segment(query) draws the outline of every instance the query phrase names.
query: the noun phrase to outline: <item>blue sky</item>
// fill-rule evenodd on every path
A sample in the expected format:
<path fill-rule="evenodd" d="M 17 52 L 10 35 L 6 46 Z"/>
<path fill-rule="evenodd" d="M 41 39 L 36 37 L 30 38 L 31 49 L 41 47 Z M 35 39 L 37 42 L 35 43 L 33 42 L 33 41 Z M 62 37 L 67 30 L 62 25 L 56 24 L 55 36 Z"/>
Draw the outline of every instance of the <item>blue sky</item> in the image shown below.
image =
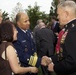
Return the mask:
<path fill-rule="evenodd" d="M 19 1 L 22 5 L 23 9 L 27 9 L 30 4 L 32 7 L 33 7 L 36 1 L 37 3 L 37 5 L 40 6 L 40 11 L 45 11 L 45 13 L 49 13 L 51 5 L 52 0 L 0 0 L 0 9 L 2 9 L 2 11 L 5 11 L 9 13 L 10 15 L 13 9 Z"/>

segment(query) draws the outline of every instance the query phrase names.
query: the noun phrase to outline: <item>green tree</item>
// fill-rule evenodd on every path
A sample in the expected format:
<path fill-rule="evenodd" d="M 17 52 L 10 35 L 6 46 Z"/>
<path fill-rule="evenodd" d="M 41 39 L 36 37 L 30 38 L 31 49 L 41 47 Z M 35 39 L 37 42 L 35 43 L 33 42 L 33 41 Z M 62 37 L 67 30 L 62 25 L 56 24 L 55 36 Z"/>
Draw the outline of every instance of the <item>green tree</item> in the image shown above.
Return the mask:
<path fill-rule="evenodd" d="M 52 5 L 50 8 L 50 12 L 49 16 L 57 16 L 57 7 L 59 0 L 52 0 L 54 1 L 50 4 Z"/>
<path fill-rule="evenodd" d="M 28 15 L 30 19 L 30 25 L 31 23 L 30 28 L 32 29 L 32 31 L 35 26 L 38 19 L 43 19 L 46 23 L 48 19 L 48 14 L 45 14 L 45 12 L 41 12 L 40 10 L 40 6 L 37 6 L 37 2 L 36 1 L 34 7 L 28 6 L 27 10 L 26 8 L 25 11 Z M 22 5 L 19 1 L 13 10 L 11 16 L 11 21 L 15 22 L 15 18 L 17 13 L 22 11 L 23 13 L 24 11 L 23 7 L 22 9 Z"/>
<path fill-rule="evenodd" d="M 2 14 L 3 21 L 8 20 L 9 20 L 8 14 L 5 10 Z"/>
<path fill-rule="evenodd" d="M 15 22 L 15 18 L 17 13 L 25 11 L 24 10 L 22 7 L 22 5 L 19 1 L 14 8 L 13 8 L 11 16 L 10 14 L 11 18 L 11 21 Z"/>
<path fill-rule="evenodd" d="M 28 9 L 25 10 L 29 16 L 30 20 L 30 25 L 31 23 L 30 28 L 32 29 L 32 31 L 35 26 L 38 19 L 46 19 L 47 18 L 47 14 L 44 13 L 46 12 L 42 12 L 41 13 L 40 8 L 41 7 L 37 6 L 37 2 L 36 1 L 34 7 L 28 6 Z"/>

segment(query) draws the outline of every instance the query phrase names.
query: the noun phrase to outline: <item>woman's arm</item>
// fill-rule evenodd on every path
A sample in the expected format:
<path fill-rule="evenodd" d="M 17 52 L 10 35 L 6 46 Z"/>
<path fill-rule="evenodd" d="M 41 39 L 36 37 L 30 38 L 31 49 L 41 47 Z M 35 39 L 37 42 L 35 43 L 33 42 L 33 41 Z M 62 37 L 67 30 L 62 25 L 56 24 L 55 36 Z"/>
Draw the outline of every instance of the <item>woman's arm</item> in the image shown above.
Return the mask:
<path fill-rule="evenodd" d="M 13 72 L 17 74 L 18 73 L 22 74 L 25 73 L 29 72 L 36 73 L 37 73 L 38 69 L 35 67 L 20 67 L 20 65 L 18 63 L 17 55 L 14 48 L 10 45 L 10 47 L 9 45 L 6 49 L 7 60 L 8 59 L 10 66 Z"/>

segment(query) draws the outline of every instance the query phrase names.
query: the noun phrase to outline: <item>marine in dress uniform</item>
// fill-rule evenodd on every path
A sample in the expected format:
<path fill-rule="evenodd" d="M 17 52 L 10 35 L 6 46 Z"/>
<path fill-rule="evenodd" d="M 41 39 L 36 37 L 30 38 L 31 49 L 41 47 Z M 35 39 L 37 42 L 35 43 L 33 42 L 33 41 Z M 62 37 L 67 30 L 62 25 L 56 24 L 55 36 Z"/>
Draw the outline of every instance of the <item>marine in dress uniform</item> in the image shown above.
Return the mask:
<path fill-rule="evenodd" d="M 55 63 L 54 67 L 54 71 L 58 74 L 56 75 L 76 75 L 76 19 L 73 20 L 66 25 L 65 26 L 62 30 L 61 32 L 60 30 L 59 37 L 60 41 L 59 39 L 56 46 L 56 55 L 57 53 L 56 57 L 52 57 L 53 62 Z"/>
<path fill-rule="evenodd" d="M 38 58 L 36 53 L 36 49 L 35 46 L 36 48 L 34 41 L 33 42 L 33 37 L 30 31 L 28 30 L 26 31 L 22 30 L 18 27 L 17 26 L 18 34 L 17 39 L 18 37 L 17 41 L 13 42 L 14 45 L 17 51 L 19 57 L 20 63 L 21 61 L 21 66 L 27 67 L 30 66 L 34 66 L 39 67 L 39 66 L 41 62 L 41 58 Z M 24 74 L 27 75 L 35 75 L 37 74 L 29 73 Z"/>
<path fill-rule="evenodd" d="M 76 3 L 73 1 L 72 1 L 66 0 L 68 1 L 61 2 L 58 4 L 57 11 L 58 17 L 60 24 L 61 25 L 65 27 L 59 32 L 58 39 L 56 46 L 56 55 L 55 55 L 51 57 L 53 62 L 54 63 L 50 63 L 48 66 L 48 70 L 51 71 L 55 71 L 57 75 L 76 75 Z"/>

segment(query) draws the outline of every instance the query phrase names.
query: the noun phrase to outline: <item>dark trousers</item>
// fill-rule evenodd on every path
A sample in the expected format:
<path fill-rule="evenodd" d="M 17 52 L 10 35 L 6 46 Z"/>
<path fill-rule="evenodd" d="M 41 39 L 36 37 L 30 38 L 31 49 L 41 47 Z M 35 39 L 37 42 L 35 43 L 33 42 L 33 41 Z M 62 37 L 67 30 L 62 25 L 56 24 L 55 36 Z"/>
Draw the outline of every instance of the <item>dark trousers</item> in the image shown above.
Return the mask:
<path fill-rule="evenodd" d="M 51 71 L 50 73 L 47 68 L 49 68 L 45 66 L 41 66 L 42 71 L 43 75 L 51 75 Z"/>

